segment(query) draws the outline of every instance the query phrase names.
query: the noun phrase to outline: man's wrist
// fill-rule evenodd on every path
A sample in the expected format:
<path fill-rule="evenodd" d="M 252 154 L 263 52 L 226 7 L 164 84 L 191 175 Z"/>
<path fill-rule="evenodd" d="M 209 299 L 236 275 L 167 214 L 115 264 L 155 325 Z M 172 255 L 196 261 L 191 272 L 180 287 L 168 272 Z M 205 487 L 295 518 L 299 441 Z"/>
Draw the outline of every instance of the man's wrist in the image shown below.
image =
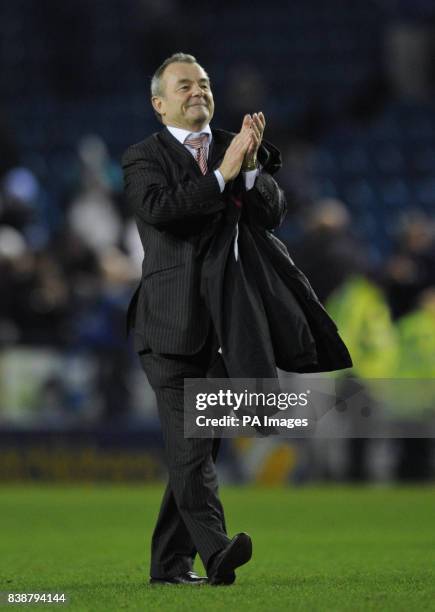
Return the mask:
<path fill-rule="evenodd" d="M 258 169 L 257 158 L 255 157 L 243 163 L 242 167 L 242 171 L 246 172 Z"/>

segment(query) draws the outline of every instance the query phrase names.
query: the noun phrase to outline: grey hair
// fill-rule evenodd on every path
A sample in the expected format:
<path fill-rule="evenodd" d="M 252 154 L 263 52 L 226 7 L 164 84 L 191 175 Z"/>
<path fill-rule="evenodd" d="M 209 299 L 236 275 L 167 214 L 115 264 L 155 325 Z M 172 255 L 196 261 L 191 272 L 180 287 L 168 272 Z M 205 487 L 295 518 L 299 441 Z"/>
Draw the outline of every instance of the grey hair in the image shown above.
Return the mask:
<path fill-rule="evenodd" d="M 152 77 L 151 82 L 151 96 L 158 96 L 162 95 L 161 82 L 161 78 L 165 70 L 170 64 L 179 62 L 192 64 L 197 62 L 196 58 L 192 55 L 180 52 L 178 52 L 165 59 L 163 63 L 159 66 Z"/>

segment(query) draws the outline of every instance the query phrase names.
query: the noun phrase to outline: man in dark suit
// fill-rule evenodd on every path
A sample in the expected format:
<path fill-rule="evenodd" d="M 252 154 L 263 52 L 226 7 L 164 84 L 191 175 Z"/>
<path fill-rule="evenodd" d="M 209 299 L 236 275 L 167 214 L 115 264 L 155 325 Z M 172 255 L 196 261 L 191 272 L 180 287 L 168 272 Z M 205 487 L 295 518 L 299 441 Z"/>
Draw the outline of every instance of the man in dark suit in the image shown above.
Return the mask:
<path fill-rule="evenodd" d="M 227 536 L 223 509 L 219 499 L 215 463 L 220 439 L 184 439 L 183 404 L 184 378 L 205 378 L 211 371 L 216 378 L 225 376 L 217 338 L 210 316 L 200 292 L 201 267 L 206 247 L 204 236 L 209 235 L 215 220 L 232 203 L 229 198 L 230 187 L 237 178 L 245 193 L 245 202 L 262 206 L 266 222 L 275 226 L 282 221 L 286 206 L 282 192 L 269 174 L 257 167 L 256 155 L 261 142 L 265 123 L 263 114 L 246 115 L 239 133 L 235 135 L 221 130 L 211 130 L 209 125 L 214 113 L 214 102 L 208 75 L 192 56 L 178 53 L 167 59 L 152 78 L 151 92 L 154 111 L 165 127 L 162 131 L 128 148 L 122 158 L 127 202 L 133 208 L 144 250 L 142 280 L 132 299 L 127 316 L 128 327 L 134 326 L 134 346 L 140 356 L 142 366 L 156 394 L 163 434 L 169 479 L 152 539 L 151 582 L 159 584 L 202 584 L 208 580 L 192 572 L 194 556 L 198 553 L 206 569 L 209 584 L 232 584 L 235 579 L 234 570 L 248 561 L 252 553 L 251 538 L 244 532 L 231 539 Z"/>

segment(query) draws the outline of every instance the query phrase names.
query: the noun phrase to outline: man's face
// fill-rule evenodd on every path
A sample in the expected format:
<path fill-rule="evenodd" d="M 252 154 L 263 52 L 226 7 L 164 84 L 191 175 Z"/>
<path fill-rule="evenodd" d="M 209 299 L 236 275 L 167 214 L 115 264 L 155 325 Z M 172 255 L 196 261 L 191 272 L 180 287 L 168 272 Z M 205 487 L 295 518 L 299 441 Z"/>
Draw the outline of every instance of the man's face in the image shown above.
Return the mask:
<path fill-rule="evenodd" d="M 192 131 L 199 131 L 212 120 L 214 109 L 214 102 L 209 79 L 207 74 L 202 67 L 195 63 L 191 64 L 181 62 L 177 62 L 169 65 L 165 70 L 161 78 L 161 95 L 152 97 L 153 108 L 160 114 L 164 124 Z"/>

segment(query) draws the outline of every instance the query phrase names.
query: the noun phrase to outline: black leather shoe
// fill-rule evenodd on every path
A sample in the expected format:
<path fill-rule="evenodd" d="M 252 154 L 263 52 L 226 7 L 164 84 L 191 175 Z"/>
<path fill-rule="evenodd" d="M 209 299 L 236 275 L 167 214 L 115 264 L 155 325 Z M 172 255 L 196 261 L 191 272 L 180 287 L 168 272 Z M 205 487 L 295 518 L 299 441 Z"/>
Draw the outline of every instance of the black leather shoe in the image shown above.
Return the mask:
<path fill-rule="evenodd" d="M 209 585 L 226 585 L 233 584 L 236 577 L 234 571 L 236 568 L 246 563 L 251 559 L 252 553 L 252 542 L 249 535 L 243 532 L 236 535 L 226 547 L 213 558 L 209 572 Z"/>
<path fill-rule="evenodd" d="M 198 576 L 195 572 L 191 571 L 186 572 L 177 576 L 165 578 L 150 578 L 150 584 L 159 585 L 197 585 L 208 584 L 208 578 Z"/>

